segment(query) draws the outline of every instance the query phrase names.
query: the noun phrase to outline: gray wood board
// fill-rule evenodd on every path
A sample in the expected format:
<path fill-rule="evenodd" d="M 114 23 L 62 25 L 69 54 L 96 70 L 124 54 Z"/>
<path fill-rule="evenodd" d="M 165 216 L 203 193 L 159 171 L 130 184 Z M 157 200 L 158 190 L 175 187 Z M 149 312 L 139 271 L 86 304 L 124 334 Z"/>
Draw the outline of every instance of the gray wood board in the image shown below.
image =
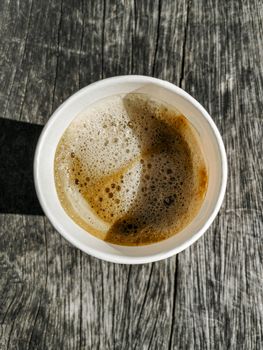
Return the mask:
<path fill-rule="evenodd" d="M 203 104 L 212 116 L 223 136 L 228 156 L 229 170 L 227 193 L 222 209 L 212 226 L 198 242 L 177 256 L 161 262 L 139 266 L 113 265 L 83 254 L 63 240 L 44 217 L 19 210 L 12 214 L 2 211 L 0 220 L 0 349 L 256 349 L 263 349 L 263 302 L 262 185 L 263 166 L 261 159 L 263 152 L 262 97 L 263 17 L 262 4 L 259 0 L 235 1 L 170 1 L 166 0 L 140 1 L 17 1 L 2 0 L 0 4 L 0 117 L 43 125 L 60 103 L 80 88 L 99 79 L 120 74 L 144 74 L 166 79 L 181 86 Z M 14 186 L 10 191 L 10 199 L 15 191 Z M 11 156 L 16 157 L 17 148 Z"/>

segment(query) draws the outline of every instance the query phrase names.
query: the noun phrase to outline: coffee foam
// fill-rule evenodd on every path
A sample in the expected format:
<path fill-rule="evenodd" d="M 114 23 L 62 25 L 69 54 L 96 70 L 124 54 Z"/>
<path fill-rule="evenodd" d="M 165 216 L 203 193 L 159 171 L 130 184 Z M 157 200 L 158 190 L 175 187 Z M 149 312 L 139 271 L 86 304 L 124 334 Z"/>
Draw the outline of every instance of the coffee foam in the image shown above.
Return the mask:
<path fill-rule="evenodd" d="M 169 237 L 184 228 L 197 213 L 202 203 L 207 185 L 207 171 L 198 136 L 188 120 L 172 107 L 155 100 L 144 94 L 129 94 L 112 96 L 91 106 L 75 118 L 63 135 L 57 147 L 55 158 L 55 179 L 58 195 L 62 205 L 66 211 L 78 224 L 91 233 L 111 243 L 133 245 L 153 243 Z"/>

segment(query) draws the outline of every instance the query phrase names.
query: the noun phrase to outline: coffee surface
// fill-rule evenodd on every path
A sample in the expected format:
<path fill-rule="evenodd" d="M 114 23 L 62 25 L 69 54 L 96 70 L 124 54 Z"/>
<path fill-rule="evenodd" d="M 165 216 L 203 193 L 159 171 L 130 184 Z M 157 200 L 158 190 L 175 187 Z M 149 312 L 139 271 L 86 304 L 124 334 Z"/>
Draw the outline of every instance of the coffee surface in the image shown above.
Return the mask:
<path fill-rule="evenodd" d="M 121 245 L 145 245 L 166 239 L 183 229 L 197 215 L 205 196 L 208 179 L 206 166 L 198 136 L 192 125 L 182 114 L 172 107 L 143 94 L 132 93 L 125 95 L 116 95 L 100 101 L 84 111 L 74 119 L 64 133 L 57 147 L 54 164 L 55 182 L 59 199 L 65 211 L 76 223 L 92 234 L 108 242 Z"/>

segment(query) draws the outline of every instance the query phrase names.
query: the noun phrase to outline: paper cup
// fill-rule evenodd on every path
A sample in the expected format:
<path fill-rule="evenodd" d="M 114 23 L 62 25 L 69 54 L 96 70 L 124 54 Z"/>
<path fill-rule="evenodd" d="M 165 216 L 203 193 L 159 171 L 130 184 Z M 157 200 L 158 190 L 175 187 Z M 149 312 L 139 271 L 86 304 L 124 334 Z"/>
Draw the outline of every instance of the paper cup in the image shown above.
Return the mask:
<path fill-rule="evenodd" d="M 220 208 L 225 193 L 227 178 L 227 162 L 225 150 L 219 131 L 207 111 L 192 97 L 182 89 L 166 81 L 150 77 L 130 75 L 105 79 L 92 84 L 80 90 L 65 101 L 52 115 L 42 132 L 37 145 L 34 161 L 34 178 L 37 195 L 44 212 L 57 231 L 72 244 L 86 253 L 107 261 L 126 264 L 139 264 L 152 262 L 167 258 L 180 252 L 191 245 L 204 234 L 215 218 Z M 62 135 L 73 119 L 82 111 L 95 102 L 107 97 L 117 94 L 123 94 L 133 92 L 144 92 L 175 107 L 185 115 L 195 128 L 199 135 L 206 160 L 208 169 L 208 186 L 206 196 L 199 212 L 190 223 L 181 231 L 170 238 L 160 242 L 139 247 L 114 245 L 99 239 L 89 233 L 76 224 L 66 213 L 61 205 L 57 195 L 54 178 L 54 158 L 57 145 Z"/>

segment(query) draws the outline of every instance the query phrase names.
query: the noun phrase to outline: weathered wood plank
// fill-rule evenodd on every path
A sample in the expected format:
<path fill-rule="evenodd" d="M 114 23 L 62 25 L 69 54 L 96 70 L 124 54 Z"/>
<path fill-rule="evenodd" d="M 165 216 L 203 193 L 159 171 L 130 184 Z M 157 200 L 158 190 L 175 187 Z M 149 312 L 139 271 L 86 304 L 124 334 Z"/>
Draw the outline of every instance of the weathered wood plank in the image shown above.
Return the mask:
<path fill-rule="evenodd" d="M 24 217 L 17 215 L 0 215 L 1 259 L 1 270 L 3 274 L 1 278 L 1 328 L 3 348 L 27 348 L 34 326 L 35 319 L 38 313 L 38 305 L 43 296 L 46 276 L 45 245 L 45 238 L 41 231 L 43 227 L 43 217 Z"/>
<path fill-rule="evenodd" d="M 177 290 L 174 317 L 178 316 L 181 322 L 174 322 L 172 348 L 219 349 L 261 349 L 263 342 L 263 268 L 262 241 L 263 219 L 262 177 L 263 171 L 261 157 L 263 150 L 263 128 L 261 112 L 262 76 L 260 58 L 263 54 L 262 7 L 257 1 L 209 2 L 190 2 L 189 10 L 183 81 L 183 86 L 206 107 L 215 120 L 223 136 L 227 151 L 229 167 L 229 177 L 225 203 L 211 229 L 193 246 L 178 256 L 178 269 Z"/>
<path fill-rule="evenodd" d="M 0 104 L 2 112 L 1 117 L 32 122 L 42 124 L 46 122 L 50 115 L 52 110 L 52 106 L 54 83 L 56 76 L 56 66 L 58 51 L 58 45 L 57 45 L 60 20 L 61 5 L 59 1 L 39 1 L 35 2 L 31 1 L 2 1 L 2 19 L 0 27 L 0 55 L 1 77 L 1 95 Z"/>
<path fill-rule="evenodd" d="M 103 13 L 104 22 L 102 28 L 102 70 L 104 78 L 116 75 L 131 74 L 132 70 L 133 49 L 134 21 L 134 10 L 135 2 L 131 0 L 117 1 L 118 2 L 112 0 L 104 2 Z"/>
<path fill-rule="evenodd" d="M 159 16 L 158 35 L 156 38 L 154 65 L 150 74 L 159 78 L 167 80 L 179 86 L 181 85 L 182 73 L 182 67 L 184 59 L 185 31 L 185 27 L 187 26 L 188 14 L 187 1 L 159 1 L 158 5 L 159 7 Z"/>

